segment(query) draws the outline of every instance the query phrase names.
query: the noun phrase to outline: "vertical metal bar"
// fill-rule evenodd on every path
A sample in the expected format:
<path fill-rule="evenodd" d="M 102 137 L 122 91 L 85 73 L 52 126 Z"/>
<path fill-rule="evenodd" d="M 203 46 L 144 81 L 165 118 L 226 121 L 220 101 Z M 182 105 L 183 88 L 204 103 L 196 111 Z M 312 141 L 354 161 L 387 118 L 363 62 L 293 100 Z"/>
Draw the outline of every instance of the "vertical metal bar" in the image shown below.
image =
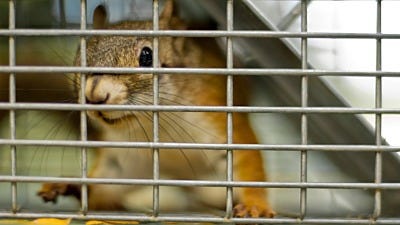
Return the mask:
<path fill-rule="evenodd" d="M 11 104 L 16 102 L 16 82 L 15 73 L 9 73 L 9 101 Z M 15 36 L 9 36 L 9 66 L 16 66 L 16 57 L 15 40 Z M 9 0 L 9 30 L 15 29 L 15 0 Z M 10 110 L 9 113 L 10 121 L 9 119 L 10 125 L 10 139 L 12 140 L 16 139 L 16 125 L 15 110 Z M 13 213 L 16 213 L 18 209 L 17 204 L 17 182 L 11 182 L 11 191 L 12 209 Z M 10 146 L 11 156 L 11 175 L 16 177 L 17 171 L 16 148 L 16 146 L 12 145 Z"/>
<path fill-rule="evenodd" d="M 227 51 L 226 67 L 229 69 L 233 68 L 233 46 L 232 37 L 227 37 L 227 41 L 226 45 Z M 226 11 L 227 15 L 227 28 L 226 26 L 227 31 L 233 31 L 233 0 L 227 0 L 227 7 Z M 233 195 L 233 187 L 227 187 L 226 212 L 226 217 L 228 218 L 232 217 Z M 233 144 L 233 118 L 232 112 L 227 112 L 227 144 Z M 226 176 L 227 181 L 233 181 L 233 150 L 227 150 L 227 178 Z M 233 106 L 233 76 L 229 74 L 227 76 L 227 106 Z"/>
<path fill-rule="evenodd" d="M 87 141 L 87 117 L 85 111 L 80 111 L 80 137 L 82 141 Z M 86 214 L 88 209 L 88 199 L 87 184 L 82 184 L 81 189 L 81 210 L 83 214 Z M 87 178 L 87 150 L 84 146 L 81 149 L 81 175 L 82 179 Z M 86 52 L 86 41 L 85 37 L 80 37 L 80 47 L 81 67 L 87 67 Z M 87 30 L 86 21 L 86 0 L 81 0 L 81 11 L 80 30 Z M 81 74 L 80 80 L 81 84 L 80 89 L 80 96 L 79 96 L 81 105 L 86 103 L 85 93 L 86 81 L 86 74 Z"/>
<path fill-rule="evenodd" d="M 159 177 L 159 149 L 155 148 L 153 150 L 153 179 L 158 181 Z M 153 31 L 159 31 L 159 0 L 153 0 Z M 153 142 L 155 143 L 159 142 L 159 112 L 154 111 L 153 114 Z M 154 37 L 153 42 L 153 68 L 159 68 L 159 41 L 158 37 Z M 159 105 L 159 84 L 158 74 L 153 74 L 153 105 Z M 159 186 L 155 185 L 153 188 L 153 216 L 158 216 L 159 212 Z"/>
<path fill-rule="evenodd" d="M 375 108 L 382 108 L 382 76 L 376 76 L 375 103 Z M 378 151 L 376 152 L 375 167 L 375 183 L 382 183 L 382 153 Z M 377 113 L 375 116 L 375 124 L 376 134 L 375 132 L 376 145 L 379 146 L 382 144 L 382 140 L 381 136 L 382 130 L 382 114 Z M 376 219 L 380 216 L 381 212 L 381 190 L 376 188 L 375 193 L 375 201 L 373 217 Z M 376 42 L 376 71 L 381 71 L 382 67 L 382 58 L 381 39 L 377 37 Z M 381 32 L 381 0 L 377 0 L 377 33 L 380 34 Z"/>
<path fill-rule="evenodd" d="M 301 81 L 301 107 L 308 107 L 308 76 L 302 76 Z M 307 115 L 305 114 L 301 114 L 301 142 L 304 146 L 308 143 L 308 136 Z M 303 187 L 300 191 L 300 216 L 303 220 L 306 214 L 307 200 L 307 189 Z M 301 152 L 301 173 L 300 182 L 307 182 L 307 150 Z M 307 0 L 302 0 L 301 5 L 301 32 L 307 32 Z M 308 54 L 307 47 L 307 38 L 303 37 L 301 40 L 301 63 L 302 69 L 307 69 L 307 57 L 308 59 L 307 52 Z"/>

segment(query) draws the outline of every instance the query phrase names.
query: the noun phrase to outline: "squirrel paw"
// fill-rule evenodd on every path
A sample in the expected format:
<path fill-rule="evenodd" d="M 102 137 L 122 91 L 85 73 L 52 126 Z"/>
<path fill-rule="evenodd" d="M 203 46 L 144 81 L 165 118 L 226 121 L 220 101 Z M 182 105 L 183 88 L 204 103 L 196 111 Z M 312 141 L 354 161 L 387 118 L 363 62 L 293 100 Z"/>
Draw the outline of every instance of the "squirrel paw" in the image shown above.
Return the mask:
<path fill-rule="evenodd" d="M 44 202 L 48 202 L 50 201 L 56 204 L 58 196 L 61 195 L 65 194 L 67 187 L 68 184 L 58 183 L 44 183 L 41 188 L 36 194 L 42 198 Z"/>
<path fill-rule="evenodd" d="M 272 209 L 264 206 L 264 207 L 254 205 L 248 206 L 250 205 L 238 204 L 233 208 L 233 213 L 234 217 L 241 218 L 253 218 L 264 217 L 271 218 L 275 216 L 276 214 Z"/>
<path fill-rule="evenodd" d="M 47 183 L 43 184 L 41 189 L 36 194 L 42 198 L 44 202 L 48 202 L 50 201 L 56 204 L 58 196 L 63 195 L 63 196 L 67 196 L 71 195 L 74 196 L 79 199 L 80 197 L 80 186 L 75 184 L 57 183 Z"/>

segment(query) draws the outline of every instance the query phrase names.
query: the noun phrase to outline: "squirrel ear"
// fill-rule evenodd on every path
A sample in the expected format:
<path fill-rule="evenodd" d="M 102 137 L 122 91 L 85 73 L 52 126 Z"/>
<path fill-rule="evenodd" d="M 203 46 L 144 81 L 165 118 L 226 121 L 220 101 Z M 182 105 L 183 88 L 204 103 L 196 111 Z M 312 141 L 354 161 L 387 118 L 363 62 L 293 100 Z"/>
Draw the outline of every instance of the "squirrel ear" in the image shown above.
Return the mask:
<path fill-rule="evenodd" d="M 96 29 L 105 29 L 107 26 L 107 13 L 105 8 L 103 5 L 98 5 L 94 11 L 93 16 L 93 28 Z"/>
<path fill-rule="evenodd" d="M 160 20 L 161 19 L 169 21 L 172 17 L 174 12 L 174 4 L 173 0 L 165 0 L 164 3 L 164 7 L 162 12 L 160 16 Z"/>

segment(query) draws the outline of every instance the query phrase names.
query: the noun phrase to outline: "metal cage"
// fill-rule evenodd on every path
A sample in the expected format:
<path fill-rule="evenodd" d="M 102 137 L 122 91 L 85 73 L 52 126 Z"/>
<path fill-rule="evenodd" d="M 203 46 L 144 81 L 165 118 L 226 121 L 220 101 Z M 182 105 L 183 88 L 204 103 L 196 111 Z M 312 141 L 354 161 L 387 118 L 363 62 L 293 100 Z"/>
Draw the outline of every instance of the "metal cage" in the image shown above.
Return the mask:
<path fill-rule="evenodd" d="M 398 77 L 400 72 L 382 70 L 382 41 L 400 39 L 400 33 L 382 33 L 382 5 L 384 0 L 369 1 L 375 4 L 376 28 L 374 32 L 309 32 L 308 7 L 318 1 L 304 0 L 292 0 L 292 9 L 276 24 L 257 3 L 263 2 L 267 4 L 278 1 L 227 0 L 176 1 L 184 17 L 189 20 L 198 19 L 216 24 L 217 30 L 191 30 L 179 31 L 158 29 L 159 0 L 147 1 L 151 6 L 134 14 L 138 20 L 151 14 L 154 30 L 89 30 L 93 9 L 100 4 L 105 4 L 110 12 L 112 22 L 131 18 L 132 12 L 123 11 L 132 1 L 102 1 L 90 0 L 68 1 L 48 1 L 8 0 L 0 3 L 0 41 L 4 43 L 0 57 L 0 84 L 3 90 L 0 103 L 2 131 L 0 139 L 1 153 L 0 184 L 3 194 L 0 199 L 0 218 L 71 218 L 75 220 L 130 220 L 142 222 L 197 222 L 220 223 L 350 224 L 400 224 L 400 162 L 396 152 L 400 151 L 398 146 L 387 144 L 382 134 L 384 115 L 400 115 L 400 108 L 383 108 L 383 79 L 387 77 Z M 126 106 L 62 103 L 64 92 L 56 92 L 51 88 L 54 77 L 67 73 L 136 73 L 140 72 L 181 74 L 188 73 L 216 74 L 226 76 L 228 85 L 227 96 L 232 100 L 233 90 L 231 84 L 233 76 L 246 75 L 252 78 L 253 105 L 244 107 L 236 107 L 231 104 L 221 107 L 195 106 L 135 105 Z M 35 38 L 62 38 L 54 45 L 64 51 L 71 51 L 71 43 L 79 44 L 85 50 L 86 38 L 98 35 L 152 36 L 156 44 L 160 36 L 209 37 L 219 39 L 226 56 L 226 69 L 196 68 L 161 68 L 156 65 L 152 68 L 107 68 L 86 66 L 86 51 L 80 51 L 81 66 L 68 66 L 45 59 L 30 65 L 18 63 L 19 52 L 18 47 Z M 228 116 L 228 136 L 226 144 L 164 143 L 158 141 L 158 125 L 154 122 L 153 141 L 140 143 L 124 142 L 90 141 L 88 137 L 88 123 L 85 111 L 90 109 L 125 110 L 141 110 L 155 112 L 178 111 L 225 112 Z M 155 156 L 159 155 L 159 148 L 212 149 L 216 151 L 227 151 L 227 180 L 219 181 L 173 180 L 160 180 L 158 171 L 159 159 L 154 157 L 154 179 L 95 179 L 87 178 L 89 147 L 152 148 Z M 164 214 L 158 212 L 159 186 L 192 186 L 227 187 L 227 203 L 232 202 L 231 190 L 236 187 L 248 186 L 271 189 L 272 202 L 279 215 L 275 218 L 235 218 L 210 214 Z M 93 213 L 87 211 L 87 185 L 93 183 L 148 185 L 153 186 L 154 209 L 151 214 L 125 213 Z M 309 41 L 314 39 L 333 40 L 372 40 L 376 49 L 374 70 L 356 70 L 316 69 L 309 59 L 310 55 Z M 62 204 L 54 211 L 38 202 L 24 201 L 33 189 L 24 186 L 44 182 L 81 183 L 83 196 L 80 209 Z M 58 177 L 45 169 L 45 174 L 21 173 L 17 170 L 21 163 L 31 164 L 38 159 L 35 152 L 38 148 L 77 149 L 67 161 L 74 163 L 78 178 Z M 272 179 L 264 182 L 238 182 L 232 180 L 232 153 L 233 149 L 251 149 L 263 151 L 269 164 L 275 164 L 274 168 L 267 167 Z M 374 107 L 353 107 L 323 78 L 344 77 L 374 78 L 375 89 Z M 245 112 L 253 115 L 252 120 L 262 144 L 232 144 L 232 112 Z M 39 116 L 40 121 L 47 120 L 46 128 L 51 135 L 38 136 L 18 136 L 18 129 L 37 134 L 34 126 L 18 128 L 18 123 L 27 123 L 37 112 L 50 111 L 53 117 Z M 76 140 L 68 135 L 59 135 L 55 124 L 63 120 L 68 111 L 80 112 L 75 124 L 67 124 L 68 129 L 79 136 Z M 49 94 L 35 95 L 25 94 L 17 101 L 17 93 L 25 88 L 30 89 L 43 76 L 50 84 L 44 91 L 52 90 L 52 100 L 48 100 Z M 290 31 L 285 28 L 297 20 L 300 25 L 297 31 Z M 369 125 L 361 115 L 374 115 L 374 126 Z M 54 52 L 50 43 L 37 45 L 47 51 Z M 33 20 L 30 24 L 26 22 L 40 14 L 49 16 L 44 19 Z M 234 66 L 235 57 L 240 60 L 243 67 L 238 68 Z M 54 167 L 63 169 L 67 164 L 60 165 L 57 161 L 52 161 Z M 19 112 L 31 112 L 30 117 L 19 116 Z M 228 205 L 224 215 L 231 215 L 232 207 Z M 135 6 L 143 7 L 145 1 L 137 1 Z M 25 155 L 25 161 L 18 162 L 20 154 Z M 157 96 L 157 78 L 154 87 L 154 96 Z M 158 114 L 154 113 L 154 121 L 158 121 Z M 56 89 L 64 85 L 54 83 Z M 332 171 L 340 176 L 329 176 Z M 22 188 L 29 194 L 20 194 Z M 35 56 L 27 56 L 31 61 Z M 290 40 L 297 42 L 297 47 Z"/>

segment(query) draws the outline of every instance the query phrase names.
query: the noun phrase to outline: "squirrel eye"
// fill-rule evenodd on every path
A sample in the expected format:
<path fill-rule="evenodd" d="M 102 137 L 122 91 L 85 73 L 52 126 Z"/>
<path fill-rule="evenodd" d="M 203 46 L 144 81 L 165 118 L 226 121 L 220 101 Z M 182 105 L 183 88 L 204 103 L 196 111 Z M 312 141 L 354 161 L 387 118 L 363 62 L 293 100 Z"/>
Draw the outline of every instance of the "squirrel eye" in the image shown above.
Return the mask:
<path fill-rule="evenodd" d="M 148 47 L 144 47 L 141 51 L 139 58 L 139 66 L 144 67 L 151 67 L 152 65 L 153 58 L 152 54 L 152 50 Z"/>

